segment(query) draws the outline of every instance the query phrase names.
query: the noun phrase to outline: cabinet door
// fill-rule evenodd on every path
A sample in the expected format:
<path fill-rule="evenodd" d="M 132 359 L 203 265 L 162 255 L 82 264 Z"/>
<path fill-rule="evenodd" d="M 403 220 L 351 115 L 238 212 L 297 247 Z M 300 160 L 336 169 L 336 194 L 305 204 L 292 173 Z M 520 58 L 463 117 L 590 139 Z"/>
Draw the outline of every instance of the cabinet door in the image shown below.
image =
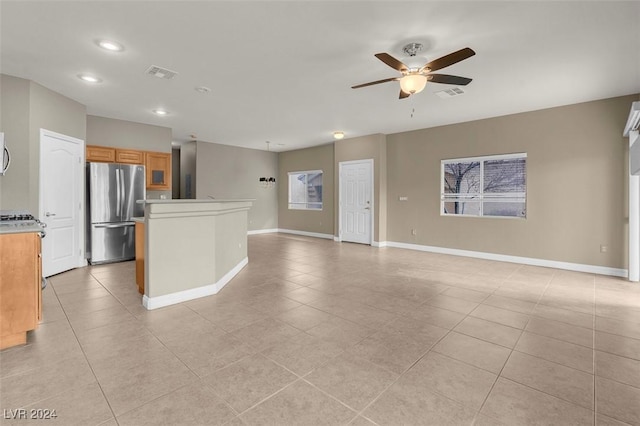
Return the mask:
<path fill-rule="evenodd" d="M 144 295 L 144 258 L 145 228 L 145 224 L 140 222 L 136 222 L 135 227 L 135 258 L 136 274 L 136 281 L 138 288 L 139 293 Z"/>
<path fill-rule="evenodd" d="M 116 149 L 116 163 L 137 164 L 144 164 L 144 152 L 142 151 L 121 149 Z"/>
<path fill-rule="evenodd" d="M 0 349 L 26 343 L 26 332 L 34 329 L 38 326 L 40 293 L 39 244 L 39 236 L 35 233 L 0 234 Z"/>
<path fill-rule="evenodd" d="M 86 162 L 115 162 L 116 156 L 116 152 L 115 148 L 87 145 L 86 148 Z"/>
<path fill-rule="evenodd" d="M 146 152 L 145 157 L 147 190 L 171 190 L 171 153 Z"/>
<path fill-rule="evenodd" d="M 42 321 L 42 284 L 43 280 L 42 275 L 42 245 L 41 237 L 36 238 L 37 269 L 35 279 L 36 292 L 37 296 L 36 298 L 37 308 L 37 325 Z"/>

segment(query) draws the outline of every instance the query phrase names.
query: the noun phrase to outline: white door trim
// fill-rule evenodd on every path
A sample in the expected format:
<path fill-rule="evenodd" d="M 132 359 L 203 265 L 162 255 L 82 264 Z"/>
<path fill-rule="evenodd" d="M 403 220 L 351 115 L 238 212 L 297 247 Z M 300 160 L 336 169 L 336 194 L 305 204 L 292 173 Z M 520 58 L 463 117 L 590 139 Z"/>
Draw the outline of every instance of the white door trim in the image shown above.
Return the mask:
<path fill-rule="evenodd" d="M 342 174 L 344 165 L 348 165 L 362 163 L 366 163 L 370 164 L 370 179 L 371 183 L 370 188 L 371 212 L 370 223 L 370 238 L 369 245 L 372 245 L 374 241 L 375 207 L 375 203 L 376 201 L 374 196 L 375 192 L 374 167 L 374 159 L 363 159 L 357 160 L 343 161 L 339 162 L 338 191 L 339 196 L 338 205 L 338 236 L 334 240 L 342 243 L 342 196 L 343 198 L 342 189 Z"/>
<path fill-rule="evenodd" d="M 76 144 L 80 146 L 80 164 L 78 176 L 79 182 L 78 189 L 79 193 L 77 194 L 80 206 L 78 218 L 76 224 L 78 227 L 78 245 L 80 251 L 77 260 L 77 267 L 87 266 L 87 262 L 85 258 L 85 180 L 84 176 L 85 166 L 85 141 L 80 139 L 41 128 L 40 130 L 39 149 L 39 193 L 38 218 L 44 218 L 44 196 L 43 192 L 44 184 L 44 178 L 42 158 L 43 158 L 43 139 L 45 136 L 63 140 L 67 142 Z"/>

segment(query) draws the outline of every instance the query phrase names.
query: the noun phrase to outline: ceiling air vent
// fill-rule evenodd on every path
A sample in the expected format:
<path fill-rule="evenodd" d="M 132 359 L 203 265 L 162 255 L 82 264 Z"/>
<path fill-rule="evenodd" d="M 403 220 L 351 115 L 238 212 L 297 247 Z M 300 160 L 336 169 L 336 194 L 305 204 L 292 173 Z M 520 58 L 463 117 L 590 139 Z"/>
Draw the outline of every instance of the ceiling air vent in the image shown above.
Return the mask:
<path fill-rule="evenodd" d="M 441 98 L 449 98 L 465 94 L 464 90 L 458 87 L 456 87 L 449 89 L 441 91 L 435 92 L 435 94 Z"/>
<path fill-rule="evenodd" d="M 178 73 L 165 68 L 153 65 L 147 69 L 145 73 L 156 77 L 170 80 L 174 78 Z"/>

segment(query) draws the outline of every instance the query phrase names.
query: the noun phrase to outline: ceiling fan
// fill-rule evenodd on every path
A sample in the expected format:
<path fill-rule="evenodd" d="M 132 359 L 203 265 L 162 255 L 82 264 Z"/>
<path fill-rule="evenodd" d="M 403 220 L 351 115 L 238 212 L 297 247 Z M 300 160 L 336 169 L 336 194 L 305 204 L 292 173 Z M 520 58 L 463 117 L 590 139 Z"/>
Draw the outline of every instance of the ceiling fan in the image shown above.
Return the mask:
<path fill-rule="evenodd" d="M 411 63 L 412 67 L 405 64 L 387 53 L 379 53 L 374 56 L 389 66 L 401 72 L 402 76 L 389 78 L 353 86 L 351 87 L 354 89 L 392 81 L 400 81 L 401 90 L 400 91 L 399 99 L 403 99 L 408 97 L 412 94 L 418 93 L 423 90 L 428 81 L 436 83 L 459 85 L 468 85 L 473 79 L 458 76 L 443 74 L 432 74 L 432 72 L 449 66 L 475 55 L 475 51 L 467 47 L 434 60 L 426 64 L 421 66 Z M 410 59 L 414 58 L 423 46 L 419 43 L 411 43 L 403 47 L 403 51 L 409 55 Z"/>

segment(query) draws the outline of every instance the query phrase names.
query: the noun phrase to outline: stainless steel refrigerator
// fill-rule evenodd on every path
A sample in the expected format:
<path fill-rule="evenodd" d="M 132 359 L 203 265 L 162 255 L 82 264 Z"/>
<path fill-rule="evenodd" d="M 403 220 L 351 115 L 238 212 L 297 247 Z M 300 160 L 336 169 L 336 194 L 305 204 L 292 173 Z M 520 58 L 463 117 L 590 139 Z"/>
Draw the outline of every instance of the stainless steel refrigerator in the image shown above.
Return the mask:
<path fill-rule="evenodd" d="M 87 258 L 91 264 L 96 264 L 129 260 L 135 258 L 135 228 L 132 218 L 144 216 L 144 206 L 135 202 L 145 199 L 145 168 L 141 165 L 136 165 L 105 163 L 87 163 L 87 241 Z"/>

